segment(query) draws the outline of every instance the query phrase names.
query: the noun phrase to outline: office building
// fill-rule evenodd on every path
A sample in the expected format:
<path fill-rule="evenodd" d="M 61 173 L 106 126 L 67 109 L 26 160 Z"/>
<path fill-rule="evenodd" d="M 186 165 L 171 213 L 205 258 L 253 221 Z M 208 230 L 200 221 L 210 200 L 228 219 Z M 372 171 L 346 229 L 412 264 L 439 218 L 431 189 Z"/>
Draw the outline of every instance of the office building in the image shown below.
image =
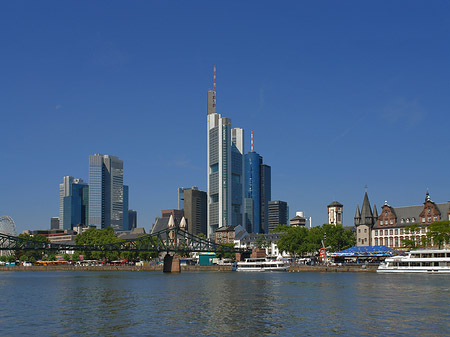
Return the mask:
<path fill-rule="evenodd" d="M 238 225 L 242 225 L 244 217 L 243 207 L 244 191 L 243 187 L 244 183 L 244 141 L 243 143 L 244 134 L 243 129 L 237 128 L 231 128 L 231 119 L 222 116 L 216 112 L 216 103 L 215 74 L 214 76 L 214 89 L 209 91 L 207 97 L 207 191 L 208 195 L 207 202 L 207 234 L 209 238 L 213 239 L 215 230 L 223 226 Z"/>
<path fill-rule="evenodd" d="M 257 152 L 253 151 L 253 131 L 252 134 L 251 151 L 245 155 L 245 210 L 246 230 L 250 233 L 268 233 L 269 228 L 268 219 L 268 203 L 271 198 L 271 167 L 263 163 L 263 158 Z"/>
<path fill-rule="evenodd" d="M 50 229 L 57 229 L 61 228 L 59 226 L 59 218 L 57 217 L 52 217 L 51 220 L 50 225 Z"/>
<path fill-rule="evenodd" d="M 128 212 L 129 208 L 129 186 L 125 185 L 123 185 L 123 230 L 125 230 L 129 229 L 129 216 Z"/>
<path fill-rule="evenodd" d="M 116 230 L 125 230 L 129 228 L 124 226 L 124 212 L 124 196 L 123 173 L 123 161 L 116 156 L 95 154 L 89 157 L 89 225 L 99 228 L 113 227 Z"/>
<path fill-rule="evenodd" d="M 275 201 L 268 201 L 268 227 L 269 231 L 272 230 L 279 225 L 289 225 L 289 211 L 288 207 L 287 202 L 277 200 Z"/>
<path fill-rule="evenodd" d="M 206 235 L 207 229 L 207 193 L 203 191 L 197 189 L 191 188 L 193 189 L 184 189 L 184 216 L 187 222 L 187 229 L 190 234 L 197 235 L 201 233 Z"/>
<path fill-rule="evenodd" d="M 87 221 L 88 209 L 88 185 L 81 179 L 75 178 L 71 176 L 65 176 L 63 179 L 63 183 L 59 185 L 60 191 L 60 206 L 59 229 L 66 230 L 71 230 L 75 226 L 80 224 L 85 225 Z"/>
<path fill-rule="evenodd" d="M 131 209 L 129 210 L 128 211 L 128 230 L 133 230 L 131 229 L 137 228 L 137 211 Z"/>

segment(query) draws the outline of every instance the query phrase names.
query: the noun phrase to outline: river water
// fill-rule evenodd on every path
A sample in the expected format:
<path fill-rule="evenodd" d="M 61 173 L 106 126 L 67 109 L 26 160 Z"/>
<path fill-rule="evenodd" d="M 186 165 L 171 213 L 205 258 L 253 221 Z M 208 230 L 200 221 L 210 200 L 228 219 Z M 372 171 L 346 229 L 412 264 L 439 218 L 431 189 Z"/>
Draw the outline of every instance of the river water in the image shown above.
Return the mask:
<path fill-rule="evenodd" d="M 223 272 L 183 272 L 179 274 L 164 274 L 160 272 L 154 272 L 17 271 L 13 272 L 0 272 L 0 336 L 77 336 L 81 335 L 100 336 L 257 336 L 271 335 L 292 336 L 328 336 L 332 335 L 353 336 L 363 335 L 368 336 L 450 336 L 450 277 L 445 275 L 394 275 L 369 273 L 263 273 Z"/>

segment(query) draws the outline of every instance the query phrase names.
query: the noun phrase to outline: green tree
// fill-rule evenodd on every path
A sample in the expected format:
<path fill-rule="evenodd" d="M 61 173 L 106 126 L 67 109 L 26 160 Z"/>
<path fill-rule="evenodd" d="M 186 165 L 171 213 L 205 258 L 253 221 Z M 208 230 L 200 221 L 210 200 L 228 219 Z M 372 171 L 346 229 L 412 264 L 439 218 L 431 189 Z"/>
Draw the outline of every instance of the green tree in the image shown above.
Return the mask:
<path fill-rule="evenodd" d="M 91 228 L 80 234 L 76 236 L 75 241 L 76 245 L 98 245 L 98 246 L 110 244 L 120 242 L 121 240 L 115 236 L 113 228 L 109 227 L 108 228 L 102 229 Z M 95 259 L 100 260 L 104 259 L 109 260 L 115 260 L 119 258 L 119 252 L 103 250 L 104 251 L 86 251 L 82 254 L 88 259 Z"/>
<path fill-rule="evenodd" d="M 71 256 L 70 255 L 66 253 L 66 254 L 63 255 L 63 260 L 70 261 L 71 260 Z"/>
<path fill-rule="evenodd" d="M 235 253 L 229 252 L 223 252 L 219 254 L 220 257 L 226 259 L 235 259 Z M 235 246 L 235 244 L 233 243 L 224 243 L 220 245 L 222 245 L 227 247 L 234 248 Z"/>
<path fill-rule="evenodd" d="M 427 238 L 429 239 L 428 243 L 431 244 L 431 242 L 435 245 L 437 245 L 441 250 L 442 245 L 450 243 L 450 221 L 438 221 L 431 223 L 428 227 Z"/>
<path fill-rule="evenodd" d="M 25 255 L 29 258 L 33 257 L 36 261 L 42 259 L 43 255 L 45 254 L 45 250 L 27 250 L 26 252 L 23 250 L 16 250 L 15 253 L 15 257 L 20 260 L 21 256 Z M 51 242 L 49 240 L 46 236 L 42 235 L 37 235 L 31 236 L 27 234 L 20 234 L 19 233 L 18 238 L 22 239 L 26 242 L 23 243 L 25 247 L 28 245 L 28 241 L 41 242 L 42 242 L 43 247 L 47 246 L 45 245 Z"/>
<path fill-rule="evenodd" d="M 75 262 L 80 260 L 80 254 L 77 252 L 75 252 L 72 256 L 72 260 L 75 261 Z"/>
<path fill-rule="evenodd" d="M 198 233 L 197 236 L 201 238 L 206 238 L 206 235 L 203 233 Z"/>
<path fill-rule="evenodd" d="M 258 234 L 257 239 L 256 237 L 256 242 L 257 248 L 266 248 L 267 244 L 267 242 L 265 238 L 265 235 L 263 234 Z"/>
<path fill-rule="evenodd" d="M 404 231 L 405 229 L 405 234 L 412 234 L 411 238 L 406 238 L 401 240 L 403 247 L 413 249 L 417 248 L 420 243 L 420 241 L 416 240 L 414 234 L 419 233 L 423 226 L 416 223 L 413 224 L 405 226 Z"/>
<path fill-rule="evenodd" d="M 1 255 L 0 258 L 0 262 L 7 262 L 7 256 L 5 255 Z"/>

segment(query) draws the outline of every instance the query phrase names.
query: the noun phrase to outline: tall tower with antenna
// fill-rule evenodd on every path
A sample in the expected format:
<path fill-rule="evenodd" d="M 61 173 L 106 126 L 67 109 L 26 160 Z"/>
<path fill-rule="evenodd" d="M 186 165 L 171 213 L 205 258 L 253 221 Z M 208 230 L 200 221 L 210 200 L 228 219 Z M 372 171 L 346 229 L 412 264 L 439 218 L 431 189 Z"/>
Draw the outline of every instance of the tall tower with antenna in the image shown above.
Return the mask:
<path fill-rule="evenodd" d="M 213 240 L 216 229 L 221 227 L 235 225 L 244 225 L 244 207 L 243 203 L 244 193 L 243 187 L 244 181 L 244 138 L 243 129 L 239 128 L 231 128 L 231 119 L 224 117 L 217 113 L 216 108 L 216 68 L 214 65 L 214 77 L 213 90 L 209 90 L 207 97 L 207 189 L 208 193 L 207 202 L 207 236 Z"/>

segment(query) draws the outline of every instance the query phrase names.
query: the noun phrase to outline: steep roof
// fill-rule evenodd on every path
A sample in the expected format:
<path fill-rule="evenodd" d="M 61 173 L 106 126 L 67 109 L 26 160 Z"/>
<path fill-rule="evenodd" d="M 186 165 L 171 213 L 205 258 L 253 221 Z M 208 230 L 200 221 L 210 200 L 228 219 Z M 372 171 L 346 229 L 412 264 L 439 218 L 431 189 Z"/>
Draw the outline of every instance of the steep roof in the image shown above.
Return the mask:
<path fill-rule="evenodd" d="M 366 191 L 365 194 L 363 204 L 361 210 L 361 223 L 359 224 L 366 225 L 372 225 L 373 223 L 373 216 L 370 204 L 367 193 Z"/>

